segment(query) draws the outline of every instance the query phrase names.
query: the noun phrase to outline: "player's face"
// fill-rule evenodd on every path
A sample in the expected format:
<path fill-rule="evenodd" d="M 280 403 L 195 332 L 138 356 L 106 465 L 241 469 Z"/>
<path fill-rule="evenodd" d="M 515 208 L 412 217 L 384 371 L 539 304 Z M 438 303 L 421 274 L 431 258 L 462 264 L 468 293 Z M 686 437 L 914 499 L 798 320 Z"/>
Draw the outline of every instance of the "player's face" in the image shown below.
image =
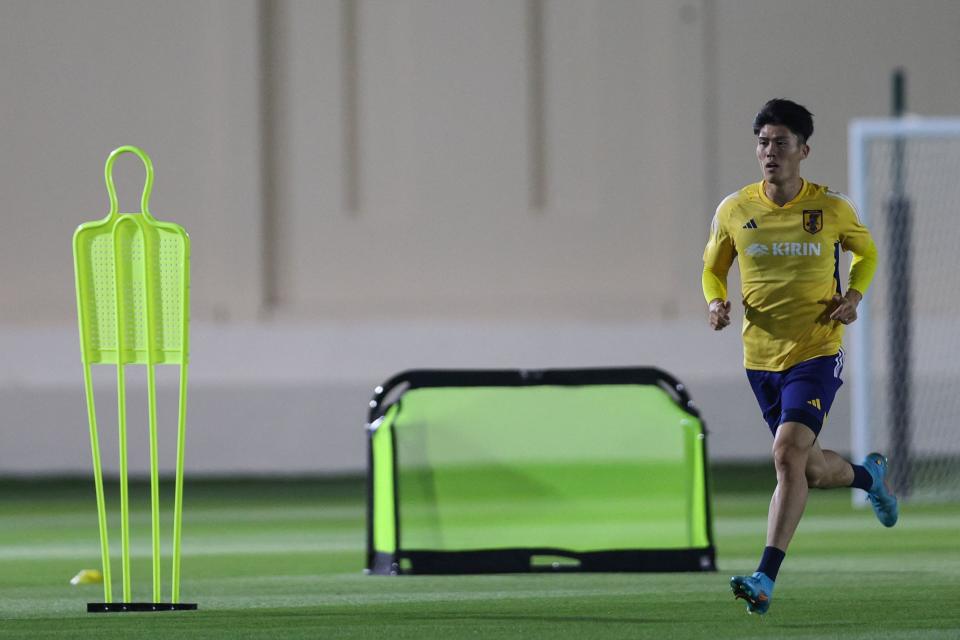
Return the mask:
<path fill-rule="evenodd" d="M 801 161 L 806 158 L 809 152 L 808 145 L 800 143 L 799 138 L 787 126 L 767 124 L 758 133 L 756 154 L 765 179 L 768 183 L 777 184 L 782 184 L 789 180 L 799 177 L 799 166 Z"/>

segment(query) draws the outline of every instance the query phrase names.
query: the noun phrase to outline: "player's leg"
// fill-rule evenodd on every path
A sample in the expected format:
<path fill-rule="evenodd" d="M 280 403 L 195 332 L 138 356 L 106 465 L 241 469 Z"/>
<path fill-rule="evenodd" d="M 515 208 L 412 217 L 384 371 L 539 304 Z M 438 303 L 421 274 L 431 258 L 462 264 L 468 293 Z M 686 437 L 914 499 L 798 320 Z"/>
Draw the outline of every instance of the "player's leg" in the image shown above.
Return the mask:
<path fill-rule="evenodd" d="M 806 474 L 807 481 L 810 488 L 826 489 L 844 487 L 859 486 L 854 483 L 859 480 L 862 485 L 864 478 L 869 482 L 871 477 L 862 466 L 857 465 L 862 472 L 858 478 L 855 467 L 850 462 L 834 451 L 822 449 L 819 442 L 815 442 L 810 451 L 807 459 Z M 869 483 L 865 489 L 869 491 Z"/>
<path fill-rule="evenodd" d="M 815 451 L 814 468 L 829 472 L 834 459 L 823 456 L 819 447 L 814 449 L 826 412 L 841 382 L 839 378 L 842 362 L 841 357 L 822 357 L 803 362 L 781 373 L 767 374 L 762 379 L 757 372 L 748 372 L 748 377 L 768 423 L 775 435 L 773 451 L 778 483 L 769 506 L 767 540 L 757 571 L 751 576 L 733 576 L 731 583 L 735 596 L 748 601 L 748 611 L 763 613 L 767 610 L 780 566 L 805 508 L 808 494 L 807 468 L 811 453 Z M 774 407 L 779 411 L 775 422 L 770 411 Z M 775 391 L 775 402 L 770 398 Z"/>
<path fill-rule="evenodd" d="M 814 434 L 814 440 L 808 453 L 805 470 L 808 486 L 814 488 L 827 488 L 848 486 L 858 478 L 856 472 L 845 459 L 834 451 L 822 449 L 816 440 L 826 424 L 828 414 L 838 391 L 843 383 L 841 377 L 844 353 L 840 351 L 837 355 L 815 358 L 804 362 L 786 372 L 782 394 L 783 420 L 797 422 L 807 426 Z"/>
<path fill-rule="evenodd" d="M 806 474 L 808 485 L 812 488 L 826 489 L 837 488 L 858 488 L 867 492 L 878 520 L 887 527 L 893 527 L 898 519 L 898 500 L 889 490 L 886 484 L 887 460 L 882 454 L 872 453 L 867 456 L 863 465 L 855 465 L 831 450 L 822 450 L 816 442 L 810 452 L 807 463 Z"/>
<path fill-rule="evenodd" d="M 778 481 L 768 512 L 767 544 L 756 572 L 750 576 L 735 576 L 730 580 L 735 597 L 747 600 L 749 612 L 766 613 L 780 566 L 805 508 L 809 487 L 865 486 L 869 475 L 871 501 L 878 516 L 885 525 L 890 526 L 896 521 L 896 499 L 890 496 L 883 481 L 887 461 L 877 453 L 869 455 L 863 466 L 852 465 L 835 452 L 821 448 L 816 441 L 836 394 L 842 383 L 841 378 L 843 355 L 842 351 L 835 356 L 816 358 L 802 363 L 782 373 L 772 373 L 748 371 L 748 376 L 767 423 L 775 433 L 774 458 Z M 780 426 L 776 428 L 771 416 L 779 411 Z"/>
<path fill-rule="evenodd" d="M 870 453 L 860 465 L 851 463 L 835 452 L 823 449 L 815 442 L 807 459 L 806 475 L 809 486 L 822 489 L 845 487 L 859 488 L 867 492 L 878 520 L 887 527 L 893 526 L 898 521 L 898 501 L 886 485 L 887 459 L 879 453 Z M 841 378 L 844 355 L 842 349 L 836 356 L 819 358 L 803 363 L 791 371 L 785 382 L 782 402 L 785 415 L 800 416 L 800 420 L 814 427 L 819 419 L 820 428 L 826 425 L 828 414 L 837 393 L 843 383 Z"/>
<path fill-rule="evenodd" d="M 867 492 L 877 517 L 887 528 L 893 526 L 898 521 L 898 500 L 889 490 L 886 484 L 887 460 L 882 454 L 872 453 L 867 456 L 862 465 L 855 465 L 833 451 L 821 449 L 817 442 L 811 449 L 807 462 L 806 473 L 808 485 L 812 488 L 826 489 L 837 488 L 858 488 Z"/>
<path fill-rule="evenodd" d="M 773 435 L 776 436 L 782 411 L 780 401 L 783 373 L 754 370 L 747 370 L 747 376 L 756 397 L 764 419 Z M 748 612 L 764 614 L 769 607 L 773 583 L 769 576 L 758 571 L 749 576 L 733 576 L 729 582 L 736 598 L 746 600 Z M 783 551 L 768 547 L 764 552 L 761 565 L 776 575 L 776 570 L 771 567 L 772 562 L 778 566 L 783 557 Z"/>
<path fill-rule="evenodd" d="M 820 448 L 819 443 L 815 443 L 810 452 L 807 463 L 806 472 L 807 481 L 810 488 L 826 489 L 839 488 L 858 488 L 868 492 L 874 483 L 874 479 L 869 470 L 863 465 L 855 465 L 835 451 Z"/>
<path fill-rule="evenodd" d="M 774 461 L 777 477 L 777 484 L 769 506 L 766 544 L 757 569 L 751 576 L 735 576 L 730 580 L 735 597 L 747 600 L 749 613 L 765 613 L 768 609 L 779 570 L 806 506 L 808 491 L 806 472 L 809 455 L 816 442 L 816 433 L 808 425 L 798 422 L 788 421 L 780 425 L 776 432 L 773 448 Z"/>
<path fill-rule="evenodd" d="M 808 493 L 806 470 L 809 456 L 812 448 L 816 443 L 817 434 L 806 425 L 798 422 L 786 422 L 780 425 L 774 441 L 773 450 L 774 463 L 777 476 L 777 486 L 772 497 L 768 514 L 767 547 L 772 546 L 785 552 L 795 532 L 806 505 Z"/>
<path fill-rule="evenodd" d="M 805 508 L 808 492 L 806 474 L 807 460 L 812 448 L 816 443 L 816 433 L 807 425 L 797 422 L 785 422 L 777 429 L 773 446 L 774 460 L 777 476 L 777 486 L 770 502 L 766 545 L 757 570 L 750 576 L 734 576 L 730 581 L 735 597 L 747 600 L 749 613 L 765 613 L 769 607 L 780 566 Z"/>

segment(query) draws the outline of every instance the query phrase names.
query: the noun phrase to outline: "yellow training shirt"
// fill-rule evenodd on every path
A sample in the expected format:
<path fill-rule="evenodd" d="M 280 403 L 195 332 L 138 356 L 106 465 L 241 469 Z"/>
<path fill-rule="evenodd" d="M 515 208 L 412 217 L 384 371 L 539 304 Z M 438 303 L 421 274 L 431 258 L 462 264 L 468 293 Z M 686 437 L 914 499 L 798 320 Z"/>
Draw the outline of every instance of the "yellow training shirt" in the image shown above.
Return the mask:
<path fill-rule="evenodd" d="M 703 289 L 706 300 L 726 299 L 726 280 L 732 261 L 737 258 L 742 282 L 744 366 L 749 369 L 782 371 L 811 358 L 836 354 L 841 345 L 843 324 L 829 319 L 832 296 L 841 292 L 839 269 L 840 249 L 854 253 L 847 286 L 865 294 L 876 268 L 877 251 L 869 232 L 860 222 L 852 202 L 846 197 L 823 186 L 804 181 L 799 194 L 781 208 L 766 196 L 762 182 L 749 185 L 724 199 L 718 207 L 704 253 Z"/>

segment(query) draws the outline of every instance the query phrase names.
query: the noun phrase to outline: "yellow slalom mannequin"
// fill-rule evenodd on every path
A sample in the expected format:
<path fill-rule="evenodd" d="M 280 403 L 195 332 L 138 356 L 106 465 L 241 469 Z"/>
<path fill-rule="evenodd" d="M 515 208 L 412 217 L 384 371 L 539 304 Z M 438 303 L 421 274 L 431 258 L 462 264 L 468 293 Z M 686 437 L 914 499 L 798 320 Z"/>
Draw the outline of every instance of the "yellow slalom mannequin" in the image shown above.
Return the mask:
<path fill-rule="evenodd" d="M 148 156 L 135 146 L 122 146 L 111 153 L 104 168 L 111 211 L 102 219 L 82 224 L 74 233 L 74 249 L 78 318 L 99 519 L 105 604 L 88 606 L 88 611 L 160 610 L 154 606 L 133 606 L 131 594 L 125 374 L 126 365 L 145 365 L 147 370 L 151 483 L 153 584 L 153 605 L 161 603 L 158 458 L 157 433 L 156 364 L 180 365 L 178 432 L 175 491 L 171 604 L 160 608 L 196 608 L 178 606 L 180 574 L 183 469 L 187 382 L 189 309 L 189 237 L 180 225 L 157 221 L 149 212 L 148 203 L 153 181 L 153 166 Z M 91 367 L 97 363 L 117 366 L 123 603 L 113 606 L 107 523 Z M 120 213 L 112 173 L 114 162 L 124 153 L 134 153 L 144 164 L 146 175 L 139 213 Z"/>

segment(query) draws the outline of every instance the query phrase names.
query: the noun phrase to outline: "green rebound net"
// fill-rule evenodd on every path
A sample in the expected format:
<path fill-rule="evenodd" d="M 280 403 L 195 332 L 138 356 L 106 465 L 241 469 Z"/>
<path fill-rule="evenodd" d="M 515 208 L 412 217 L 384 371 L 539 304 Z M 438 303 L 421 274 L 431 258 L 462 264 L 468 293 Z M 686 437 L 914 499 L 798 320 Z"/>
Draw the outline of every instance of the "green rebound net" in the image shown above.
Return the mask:
<path fill-rule="evenodd" d="M 368 572 L 381 574 L 490 573 L 565 570 L 598 571 L 715 571 L 715 553 L 712 538 L 704 427 L 682 383 L 653 367 L 528 371 L 417 370 L 401 373 L 376 389 L 369 415 Z"/>

